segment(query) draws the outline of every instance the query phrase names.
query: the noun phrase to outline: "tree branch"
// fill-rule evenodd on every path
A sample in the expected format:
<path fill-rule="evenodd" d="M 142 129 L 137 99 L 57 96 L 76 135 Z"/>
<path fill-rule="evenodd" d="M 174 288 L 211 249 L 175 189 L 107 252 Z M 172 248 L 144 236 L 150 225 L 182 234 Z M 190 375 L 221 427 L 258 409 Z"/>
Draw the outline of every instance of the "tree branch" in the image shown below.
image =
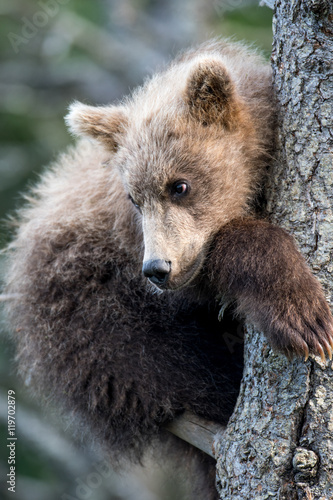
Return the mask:
<path fill-rule="evenodd" d="M 166 429 L 173 434 L 185 441 L 198 448 L 212 457 L 216 458 L 215 448 L 216 440 L 221 438 L 221 436 L 225 430 L 225 427 L 194 415 L 189 412 L 185 412 L 185 413 L 167 425 Z"/>
<path fill-rule="evenodd" d="M 18 294 L 0 294 L 0 302 L 5 302 L 9 301 L 14 300 L 20 297 L 20 295 Z"/>

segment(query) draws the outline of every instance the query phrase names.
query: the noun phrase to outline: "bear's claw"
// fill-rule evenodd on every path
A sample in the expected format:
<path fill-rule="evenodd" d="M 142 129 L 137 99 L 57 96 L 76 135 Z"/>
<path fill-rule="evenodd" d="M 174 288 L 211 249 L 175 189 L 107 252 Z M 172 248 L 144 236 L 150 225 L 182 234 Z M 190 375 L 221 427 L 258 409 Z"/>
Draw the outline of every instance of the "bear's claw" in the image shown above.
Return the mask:
<path fill-rule="evenodd" d="M 309 313 L 303 315 L 290 314 L 289 318 L 276 320 L 272 322 L 271 328 L 265 328 L 266 333 L 269 331 L 268 335 L 274 348 L 279 351 L 285 353 L 289 358 L 295 355 L 304 357 L 306 362 L 310 354 L 319 356 L 324 363 L 327 356 L 332 361 L 333 345 L 333 319 L 331 313 L 327 304 L 320 301 L 320 307 L 321 313 L 314 319 L 310 318 Z M 305 310 L 310 311 L 312 307 L 308 306 Z M 325 316 L 325 320 L 321 319 Z"/>

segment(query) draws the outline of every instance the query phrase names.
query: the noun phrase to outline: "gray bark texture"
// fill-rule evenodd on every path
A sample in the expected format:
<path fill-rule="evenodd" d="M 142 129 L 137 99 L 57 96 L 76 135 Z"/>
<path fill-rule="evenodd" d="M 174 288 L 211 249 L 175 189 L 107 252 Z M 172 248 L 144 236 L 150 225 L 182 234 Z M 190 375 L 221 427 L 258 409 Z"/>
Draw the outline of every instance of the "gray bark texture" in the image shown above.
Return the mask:
<path fill-rule="evenodd" d="M 245 369 L 238 402 L 227 429 L 215 442 L 217 462 L 217 484 L 222 500 L 264 500 L 268 499 L 289 500 L 333 500 L 333 387 L 332 362 L 323 363 L 320 359 L 311 358 L 306 362 L 300 359 L 289 361 L 282 355 L 273 354 L 262 334 L 248 327 L 245 342 Z M 267 191 L 268 201 L 268 216 L 272 222 L 284 227 L 294 235 L 302 252 L 307 258 L 312 269 L 323 285 L 329 302 L 333 303 L 333 258 L 332 254 L 333 230 L 333 167 L 332 163 L 333 129 L 333 2 L 329 0 L 276 0 L 273 25 L 274 35 L 272 60 L 279 118 L 279 126 L 277 142 L 277 159 L 272 170 Z"/>

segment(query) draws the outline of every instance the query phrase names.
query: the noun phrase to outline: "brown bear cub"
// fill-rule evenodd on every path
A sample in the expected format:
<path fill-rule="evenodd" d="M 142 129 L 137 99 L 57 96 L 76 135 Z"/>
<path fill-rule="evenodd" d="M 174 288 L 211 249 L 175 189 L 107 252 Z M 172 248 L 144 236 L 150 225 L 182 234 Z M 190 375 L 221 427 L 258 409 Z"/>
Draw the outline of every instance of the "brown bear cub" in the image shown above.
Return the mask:
<path fill-rule="evenodd" d="M 254 217 L 255 202 L 262 187 L 267 166 L 272 153 L 274 116 L 270 68 L 258 55 L 235 43 L 212 41 L 183 54 L 162 72 L 154 76 L 120 104 L 101 107 L 73 104 L 67 119 L 71 132 L 83 138 L 45 174 L 29 198 L 29 203 L 20 213 L 17 234 L 9 249 L 9 271 L 7 275 L 7 292 L 16 296 L 7 309 L 18 347 L 18 360 L 21 374 L 34 389 L 53 397 L 86 422 L 113 454 L 137 460 L 155 437 L 164 435 L 163 426 L 185 410 L 225 424 L 234 406 L 240 375 L 238 365 L 218 337 L 224 326 L 215 321 L 218 308 L 217 298 L 236 304 L 238 313 L 264 331 L 273 347 L 288 355 L 331 354 L 333 345 L 332 317 L 320 285 L 312 275 L 290 236 L 283 230 Z M 213 488 L 210 493 L 193 494 L 192 498 L 215 498 Z"/>

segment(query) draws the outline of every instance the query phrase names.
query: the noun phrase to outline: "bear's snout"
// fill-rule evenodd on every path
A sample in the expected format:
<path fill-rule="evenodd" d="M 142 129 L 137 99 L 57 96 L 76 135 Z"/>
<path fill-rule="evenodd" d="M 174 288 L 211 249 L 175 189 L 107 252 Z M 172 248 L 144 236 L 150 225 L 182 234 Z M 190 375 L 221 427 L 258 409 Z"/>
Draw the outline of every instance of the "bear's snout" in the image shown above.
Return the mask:
<path fill-rule="evenodd" d="M 171 269 L 171 262 L 161 259 L 157 259 L 155 260 L 148 260 L 143 263 L 142 271 L 145 277 L 146 277 L 154 284 L 158 286 L 162 286 L 166 284 L 167 280 L 168 280 Z"/>

